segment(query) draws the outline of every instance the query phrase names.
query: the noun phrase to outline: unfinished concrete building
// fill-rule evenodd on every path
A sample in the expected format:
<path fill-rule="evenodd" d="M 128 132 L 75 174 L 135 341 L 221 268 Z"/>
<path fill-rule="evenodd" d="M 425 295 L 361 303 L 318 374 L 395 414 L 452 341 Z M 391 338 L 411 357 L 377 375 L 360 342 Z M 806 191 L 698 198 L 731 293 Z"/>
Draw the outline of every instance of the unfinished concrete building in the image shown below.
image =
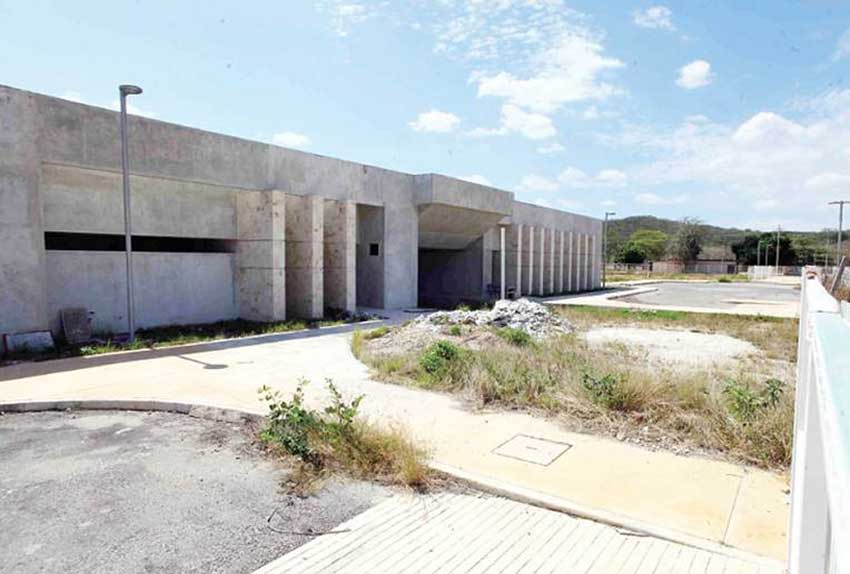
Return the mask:
<path fill-rule="evenodd" d="M 600 287 L 601 227 L 600 220 L 515 201 L 512 193 L 435 174 L 411 175 L 139 117 L 129 118 L 136 322 L 139 327 L 210 322 L 238 317 L 261 321 L 320 317 L 329 309 L 354 311 L 359 307 L 392 309 L 453 304 L 509 296 L 541 296 L 594 289 Z M 60 309 L 75 307 L 91 310 L 94 331 L 121 332 L 127 328 L 119 121 L 117 112 L 0 86 L 0 303 L 0 335 L 59 328 Z"/>

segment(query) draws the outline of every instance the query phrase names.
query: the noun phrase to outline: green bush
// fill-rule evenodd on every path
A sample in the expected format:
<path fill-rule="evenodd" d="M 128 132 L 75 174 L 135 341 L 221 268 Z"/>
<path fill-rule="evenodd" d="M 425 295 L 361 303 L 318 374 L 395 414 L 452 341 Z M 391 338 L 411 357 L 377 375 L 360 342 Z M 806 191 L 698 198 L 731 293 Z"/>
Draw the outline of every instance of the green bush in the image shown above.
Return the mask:
<path fill-rule="evenodd" d="M 509 327 L 504 327 L 497 330 L 497 335 L 509 343 L 513 345 L 522 347 L 530 345 L 532 342 L 532 337 L 525 330 Z"/>
<path fill-rule="evenodd" d="M 450 364 L 460 356 L 460 349 L 455 345 L 448 341 L 440 340 L 430 345 L 423 353 L 420 358 L 419 364 L 425 372 L 434 377 L 438 377 L 445 373 Z"/>
<path fill-rule="evenodd" d="M 731 278 L 726 276 L 720 276 L 722 277 L 718 278 L 717 282 L 722 283 L 731 283 L 733 282 Z"/>
<path fill-rule="evenodd" d="M 458 325 L 452 325 L 449 329 L 449 334 L 453 336 L 461 336 L 462 334 L 462 330 L 460 326 Z"/>
<path fill-rule="evenodd" d="M 733 380 L 727 380 L 723 391 L 726 397 L 729 410 L 737 419 L 743 422 L 750 422 L 765 410 L 777 407 L 784 390 L 782 381 L 771 378 L 766 381 L 763 388 L 758 391 L 754 390 L 750 385 Z"/>

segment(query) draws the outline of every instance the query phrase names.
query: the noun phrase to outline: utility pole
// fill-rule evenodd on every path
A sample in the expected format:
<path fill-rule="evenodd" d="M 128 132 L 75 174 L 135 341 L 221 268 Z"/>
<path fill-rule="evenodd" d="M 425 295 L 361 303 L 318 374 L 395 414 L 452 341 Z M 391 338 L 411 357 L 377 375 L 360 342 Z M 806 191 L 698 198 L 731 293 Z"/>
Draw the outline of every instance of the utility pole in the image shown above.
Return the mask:
<path fill-rule="evenodd" d="M 776 273 L 778 276 L 779 270 L 780 245 L 780 234 L 781 226 L 777 226 L 776 253 L 776 261 L 775 265 L 776 269 Z"/>
<path fill-rule="evenodd" d="M 760 266 L 761 256 L 761 242 L 760 240 L 757 244 L 757 266 Z"/>
<path fill-rule="evenodd" d="M 841 253 L 843 229 L 843 208 L 845 203 L 850 203 L 850 200 L 840 200 L 836 201 L 828 202 L 828 205 L 839 205 L 839 222 L 837 235 L 836 256 L 835 260 L 837 264 L 841 258 Z"/>
<path fill-rule="evenodd" d="M 614 212 L 610 212 L 606 211 L 604 216 L 603 227 L 603 262 L 602 283 L 602 287 L 605 288 L 606 284 L 607 253 L 607 227 L 609 216 L 617 214 Z"/>

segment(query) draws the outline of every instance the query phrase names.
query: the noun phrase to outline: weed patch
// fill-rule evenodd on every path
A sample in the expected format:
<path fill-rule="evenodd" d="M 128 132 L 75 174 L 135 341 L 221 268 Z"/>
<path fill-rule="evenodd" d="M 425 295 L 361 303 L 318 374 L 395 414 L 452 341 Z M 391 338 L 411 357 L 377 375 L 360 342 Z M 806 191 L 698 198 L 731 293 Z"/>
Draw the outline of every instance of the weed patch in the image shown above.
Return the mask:
<path fill-rule="evenodd" d="M 516 346 L 522 347 L 530 345 L 533 341 L 531 335 L 527 332 L 523 330 L 509 327 L 503 327 L 496 330 L 497 335 L 509 343 Z"/>
<path fill-rule="evenodd" d="M 403 430 L 396 428 L 386 430 L 361 419 L 358 414 L 363 395 L 347 402 L 331 381 L 325 381 L 331 396 L 330 404 L 319 410 L 306 407 L 304 399 L 304 387 L 307 381 L 301 381 L 290 399 L 286 399 L 278 392 L 265 387 L 259 389 L 260 396 L 269 408 L 265 427 L 260 434 L 261 441 L 297 458 L 303 464 L 301 470 L 307 470 L 300 482 L 312 482 L 316 474 L 337 469 L 359 478 L 404 485 L 420 489 L 428 486 L 429 474 L 425 451 L 411 440 Z"/>

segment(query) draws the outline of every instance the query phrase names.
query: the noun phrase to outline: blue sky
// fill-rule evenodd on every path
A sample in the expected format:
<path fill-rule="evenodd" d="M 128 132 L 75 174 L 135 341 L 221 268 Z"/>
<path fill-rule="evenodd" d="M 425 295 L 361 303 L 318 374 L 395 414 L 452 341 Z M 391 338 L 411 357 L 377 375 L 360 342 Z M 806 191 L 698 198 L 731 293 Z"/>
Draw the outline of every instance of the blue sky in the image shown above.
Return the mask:
<path fill-rule="evenodd" d="M 850 3 L 825 1 L 616 2 L 541 0 L 407 0 L 324 0 L 316 2 L 57 2 L 0 0 L 0 83 L 107 107 L 115 106 L 117 83 L 139 83 L 146 92 L 133 100 L 136 112 L 164 120 L 414 173 L 435 172 L 476 180 L 518 193 L 519 199 L 597 216 L 610 209 L 621 215 L 696 216 L 711 223 L 744 227 L 814 229 L 835 225 L 836 213 L 824 203 L 850 196 Z"/>

